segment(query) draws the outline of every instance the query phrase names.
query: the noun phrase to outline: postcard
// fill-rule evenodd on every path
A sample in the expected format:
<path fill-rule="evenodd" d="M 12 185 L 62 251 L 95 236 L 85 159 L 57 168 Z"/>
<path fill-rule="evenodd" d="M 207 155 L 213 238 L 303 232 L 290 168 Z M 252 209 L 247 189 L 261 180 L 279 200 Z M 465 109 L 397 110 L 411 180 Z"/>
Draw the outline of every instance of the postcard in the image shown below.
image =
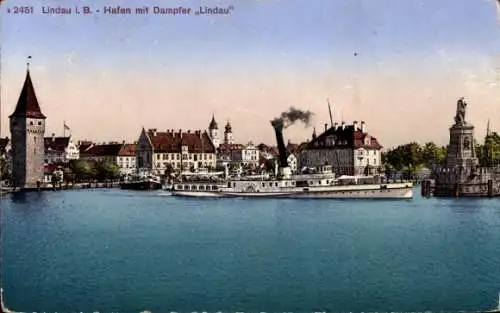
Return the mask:
<path fill-rule="evenodd" d="M 0 302 L 3 312 L 325 313 L 330 312 L 500 312 L 500 109 L 500 0 L 216 0 L 99 0 L 1 0 L 0 21 Z"/>

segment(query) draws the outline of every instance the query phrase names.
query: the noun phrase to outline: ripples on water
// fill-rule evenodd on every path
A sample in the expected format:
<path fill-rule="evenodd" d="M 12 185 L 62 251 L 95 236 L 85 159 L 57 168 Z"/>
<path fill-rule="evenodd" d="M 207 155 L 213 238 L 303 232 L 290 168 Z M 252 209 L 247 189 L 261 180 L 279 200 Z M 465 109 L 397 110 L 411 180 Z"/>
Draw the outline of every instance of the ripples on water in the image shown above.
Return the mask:
<path fill-rule="evenodd" d="M 493 199 L 415 199 L 411 201 L 318 201 L 312 200 L 180 199 L 161 192 L 150 193 L 115 190 L 80 190 L 76 191 L 34 193 L 4 197 L 0 200 L 4 231 L 3 281 L 7 305 L 16 311 L 45 312 L 140 312 L 146 308 L 152 312 L 323 312 L 403 312 L 422 311 L 444 312 L 471 311 L 495 307 L 500 289 L 500 201 Z"/>

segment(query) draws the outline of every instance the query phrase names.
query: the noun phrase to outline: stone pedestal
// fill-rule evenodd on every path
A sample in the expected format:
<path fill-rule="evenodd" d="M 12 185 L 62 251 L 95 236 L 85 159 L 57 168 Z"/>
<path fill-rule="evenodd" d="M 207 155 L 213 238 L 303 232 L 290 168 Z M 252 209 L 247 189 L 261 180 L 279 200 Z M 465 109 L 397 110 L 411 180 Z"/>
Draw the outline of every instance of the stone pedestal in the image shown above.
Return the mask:
<path fill-rule="evenodd" d="M 476 167 L 479 163 L 475 153 L 474 140 L 474 126 L 467 123 L 454 124 L 450 129 L 450 138 L 446 163 L 446 167 L 451 169 L 456 168 L 470 169 Z"/>

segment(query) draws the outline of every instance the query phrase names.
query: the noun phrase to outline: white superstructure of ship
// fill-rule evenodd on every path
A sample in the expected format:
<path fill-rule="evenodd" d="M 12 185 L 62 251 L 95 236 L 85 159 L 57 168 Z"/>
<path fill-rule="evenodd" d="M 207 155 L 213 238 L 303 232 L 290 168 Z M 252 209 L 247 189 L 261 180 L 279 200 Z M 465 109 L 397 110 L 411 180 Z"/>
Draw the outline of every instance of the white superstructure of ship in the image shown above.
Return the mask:
<path fill-rule="evenodd" d="M 280 168 L 281 176 L 276 178 L 260 179 L 241 178 L 215 182 L 204 181 L 178 182 L 173 185 L 172 195 L 198 197 L 239 197 L 268 198 L 278 197 L 285 198 L 351 199 L 413 199 L 413 186 L 412 182 L 396 183 L 376 183 L 377 178 L 370 176 L 341 176 L 336 178 L 329 165 L 320 166 L 317 174 L 297 175 L 291 175 L 288 168 Z"/>

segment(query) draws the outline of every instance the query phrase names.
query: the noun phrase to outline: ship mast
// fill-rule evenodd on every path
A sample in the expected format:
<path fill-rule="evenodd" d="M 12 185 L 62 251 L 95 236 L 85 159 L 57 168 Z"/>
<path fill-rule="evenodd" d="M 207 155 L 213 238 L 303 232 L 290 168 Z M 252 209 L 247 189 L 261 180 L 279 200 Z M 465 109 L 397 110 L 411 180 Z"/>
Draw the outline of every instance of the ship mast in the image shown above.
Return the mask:
<path fill-rule="evenodd" d="M 328 97 L 327 100 L 328 105 L 330 120 L 331 124 L 330 124 L 332 128 L 333 126 L 333 121 L 332 112 L 330 104 Z"/>
<path fill-rule="evenodd" d="M 183 161 L 182 140 L 182 132 L 180 132 L 179 148 L 180 158 L 180 170 L 182 176 L 183 168 Z"/>
<path fill-rule="evenodd" d="M 198 164 L 200 164 L 202 168 L 204 168 L 203 164 L 204 152 L 204 145 L 203 134 L 200 129 L 201 148 L 201 152 L 200 159 L 198 162 Z"/>

